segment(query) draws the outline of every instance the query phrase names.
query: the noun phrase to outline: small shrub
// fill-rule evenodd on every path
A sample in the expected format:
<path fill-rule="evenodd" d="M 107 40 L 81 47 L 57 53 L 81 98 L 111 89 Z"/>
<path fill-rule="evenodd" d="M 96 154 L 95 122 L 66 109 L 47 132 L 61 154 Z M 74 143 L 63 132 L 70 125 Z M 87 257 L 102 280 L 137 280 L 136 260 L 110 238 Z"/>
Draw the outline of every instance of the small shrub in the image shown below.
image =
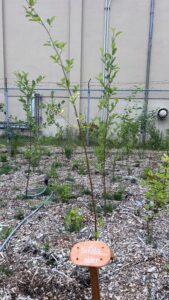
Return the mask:
<path fill-rule="evenodd" d="M 123 198 L 124 193 L 124 189 L 123 188 L 119 188 L 118 190 L 114 192 L 114 200 L 117 201 L 121 201 Z"/>
<path fill-rule="evenodd" d="M 149 176 L 149 174 L 151 171 L 152 170 L 151 167 L 147 166 L 143 169 L 143 171 L 141 175 L 142 179 L 147 180 Z"/>
<path fill-rule="evenodd" d="M 41 148 L 42 154 L 43 156 L 47 156 L 50 157 L 51 155 L 51 151 L 49 149 L 45 148 Z"/>
<path fill-rule="evenodd" d="M 31 157 L 31 151 L 28 149 L 26 149 L 23 154 L 24 158 L 26 159 L 30 159 Z"/>
<path fill-rule="evenodd" d="M 169 272 L 169 264 L 166 264 L 165 266 L 165 270 L 168 274 Z"/>
<path fill-rule="evenodd" d="M 19 207 L 15 213 L 15 217 L 14 215 L 15 219 L 20 220 L 22 220 L 24 217 L 24 211 L 20 208 Z"/>
<path fill-rule="evenodd" d="M 7 155 L 5 154 L 1 154 L 0 157 L 0 162 L 7 162 Z"/>
<path fill-rule="evenodd" d="M 119 176 L 112 176 L 111 181 L 112 182 L 117 182 L 121 180 L 121 177 Z"/>
<path fill-rule="evenodd" d="M 57 185 L 55 188 L 56 193 L 59 198 L 59 200 L 63 201 L 64 202 L 68 202 L 68 201 L 71 197 L 71 193 L 72 191 L 70 185 L 66 184 L 59 184 L 61 185 Z"/>
<path fill-rule="evenodd" d="M 44 242 L 43 246 L 43 250 L 46 252 L 48 252 L 50 248 L 50 245 L 48 240 Z"/>
<path fill-rule="evenodd" d="M 91 195 L 91 191 L 87 188 L 84 188 L 82 192 L 83 195 Z"/>
<path fill-rule="evenodd" d="M 0 274 L 4 274 L 4 275 L 8 276 L 12 275 L 13 272 L 10 267 L 9 267 L 4 264 L 0 266 Z"/>
<path fill-rule="evenodd" d="M 77 160 L 73 161 L 72 170 L 77 170 L 79 175 L 83 175 L 86 174 L 86 164 L 84 160 L 75 161 Z"/>
<path fill-rule="evenodd" d="M 65 179 L 67 181 L 71 182 L 75 182 L 75 179 L 69 172 L 67 176 Z"/>
<path fill-rule="evenodd" d="M 72 147 L 68 146 L 67 145 L 64 149 L 64 153 L 66 158 L 69 159 L 72 157 L 73 151 Z"/>
<path fill-rule="evenodd" d="M 80 230 L 82 227 L 84 219 L 84 217 L 81 212 L 77 209 L 73 209 L 73 208 L 69 210 L 68 210 L 65 217 L 64 222 L 66 230 L 70 231 L 71 232 L 76 232 L 80 231 Z"/>
<path fill-rule="evenodd" d="M 103 207 L 104 212 L 109 213 L 109 214 L 113 212 L 113 211 L 116 207 L 117 206 L 110 203 L 107 203 L 106 206 Z"/>
<path fill-rule="evenodd" d="M 104 194 L 104 199 L 110 200 L 114 200 L 114 194 L 112 192 L 108 191 Z"/>
<path fill-rule="evenodd" d="M 82 159 L 79 164 L 78 170 L 78 174 L 81 175 L 85 175 L 86 173 L 86 165 L 84 161 Z"/>
<path fill-rule="evenodd" d="M 145 218 L 146 223 L 147 227 L 147 239 L 151 244 L 153 240 L 153 236 L 152 221 L 154 217 L 158 215 L 159 211 L 163 209 L 163 210 L 167 208 L 167 205 L 169 201 L 169 195 L 168 191 L 169 185 L 169 156 L 165 153 L 162 158 L 162 163 L 160 166 L 158 171 L 150 170 L 147 175 L 147 179 L 145 181 L 145 185 L 147 186 L 147 190 L 145 193 L 146 199 L 147 197 L 147 202 L 144 206 L 145 210 L 147 211 L 147 215 Z"/>
<path fill-rule="evenodd" d="M 56 171 L 56 167 L 55 163 L 52 163 L 52 164 L 49 169 L 47 173 L 48 176 L 52 178 L 58 178 L 57 172 Z"/>
<path fill-rule="evenodd" d="M 79 166 L 79 165 L 78 161 L 74 160 L 72 165 L 72 169 L 73 171 L 78 170 Z"/>
<path fill-rule="evenodd" d="M 0 175 L 6 174 L 10 173 L 13 169 L 13 167 L 12 166 L 8 164 L 4 164 L 0 169 Z"/>
<path fill-rule="evenodd" d="M 12 231 L 13 228 L 10 226 L 6 227 L 2 227 L 4 228 L 0 231 L 0 239 L 4 239 L 4 240 L 9 236 Z"/>
<path fill-rule="evenodd" d="M 52 165 L 56 168 L 59 168 L 63 166 L 63 162 L 62 162 L 58 160 L 55 161 L 55 163 L 54 161 Z"/>
<path fill-rule="evenodd" d="M 133 184 L 137 184 L 137 179 L 135 178 L 131 178 L 130 182 Z"/>

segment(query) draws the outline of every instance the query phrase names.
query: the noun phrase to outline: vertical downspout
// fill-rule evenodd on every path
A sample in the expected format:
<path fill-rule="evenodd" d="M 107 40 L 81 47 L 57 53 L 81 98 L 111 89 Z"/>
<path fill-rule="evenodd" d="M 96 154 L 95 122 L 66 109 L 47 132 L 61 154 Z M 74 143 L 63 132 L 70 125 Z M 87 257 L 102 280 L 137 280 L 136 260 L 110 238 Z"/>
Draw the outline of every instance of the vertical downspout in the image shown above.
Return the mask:
<path fill-rule="evenodd" d="M 80 49 L 81 47 L 80 52 L 80 76 L 79 80 L 80 84 L 79 87 L 80 89 L 79 94 L 80 92 L 79 97 L 79 114 L 81 114 L 82 110 L 82 100 L 81 96 L 82 97 L 81 93 L 82 79 L 82 64 L 83 48 L 83 23 L 84 17 L 83 13 L 84 11 L 83 6 L 84 8 L 83 0 L 82 0 L 81 7 L 81 42 Z"/>
<path fill-rule="evenodd" d="M 107 36 L 107 14 L 108 0 L 105 0 L 104 13 L 104 27 L 103 42 L 103 49 L 105 55 L 106 52 Z M 105 67 L 103 63 L 103 79 L 105 82 Z"/>
<path fill-rule="evenodd" d="M 143 115 L 144 117 L 144 124 L 142 124 L 143 134 L 143 144 L 145 144 L 146 140 L 147 122 L 148 104 L 149 92 L 150 74 L 151 63 L 152 45 L 153 34 L 154 22 L 154 16 L 155 4 L 155 0 L 150 0 L 150 13 L 149 28 L 148 47 L 147 57 L 146 76 L 145 88 L 144 101 Z"/>
<path fill-rule="evenodd" d="M 4 68 L 3 72 L 4 76 L 4 90 L 5 104 L 6 120 L 6 124 L 8 127 L 8 120 L 9 122 L 8 113 L 8 90 L 7 85 L 6 64 L 6 56 L 5 39 L 5 15 L 4 0 L 2 0 L 2 33 L 3 37 L 2 35 L 3 43 L 3 64 Z"/>
<path fill-rule="evenodd" d="M 86 139 L 87 145 L 89 145 L 89 129 L 90 115 L 90 85 L 91 77 L 88 82 L 88 99 L 87 114 L 87 124 Z"/>
<path fill-rule="evenodd" d="M 109 28 L 110 14 L 110 9 L 112 0 L 109 0 L 109 2 L 107 8 L 107 21 L 106 28 L 107 26 L 106 32 L 107 30 L 106 46 L 106 54 L 108 52 L 109 40 Z"/>
<path fill-rule="evenodd" d="M 109 41 L 109 27 L 110 13 L 110 9 L 112 0 L 105 0 L 104 13 L 104 45 L 103 47 L 104 53 L 105 55 L 108 51 Z M 106 79 L 105 65 L 103 63 L 103 80 L 105 83 Z M 102 120 L 104 120 L 106 112 L 105 113 L 105 109 L 103 109 L 101 115 Z M 103 95 L 102 96 L 103 98 Z"/>

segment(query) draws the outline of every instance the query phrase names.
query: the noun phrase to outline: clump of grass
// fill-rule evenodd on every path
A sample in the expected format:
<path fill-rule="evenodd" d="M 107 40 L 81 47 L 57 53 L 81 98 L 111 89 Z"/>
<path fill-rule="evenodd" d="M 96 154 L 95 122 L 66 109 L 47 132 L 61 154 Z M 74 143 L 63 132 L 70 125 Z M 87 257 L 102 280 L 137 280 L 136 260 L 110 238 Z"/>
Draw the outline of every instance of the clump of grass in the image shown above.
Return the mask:
<path fill-rule="evenodd" d="M 3 228 L 0 232 L 0 239 L 4 240 L 3 239 L 5 240 L 8 236 L 9 236 L 13 229 L 12 226 L 7 226 L 9 227 L 3 227 Z"/>
<path fill-rule="evenodd" d="M 4 264 L 3 263 L 0 267 L 0 275 L 4 275 L 3 274 L 7 276 L 13 275 L 11 274 L 13 273 L 12 269 Z"/>
<path fill-rule="evenodd" d="M 68 173 L 65 179 L 67 181 L 71 182 L 75 182 L 75 178 L 69 173 Z"/>
<path fill-rule="evenodd" d="M 71 185 L 69 185 L 65 183 L 61 184 L 57 184 L 54 188 L 56 196 L 56 199 L 66 203 L 67 202 L 69 201 L 72 195 L 72 190 L 70 186 Z"/>
<path fill-rule="evenodd" d="M 86 165 L 85 161 L 81 159 L 82 160 L 77 161 L 75 160 L 73 161 L 72 170 L 77 170 L 79 175 L 85 175 L 86 173 Z"/>
<path fill-rule="evenodd" d="M 1 154 L 0 157 L 0 162 L 7 162 L 7 155 L 5 154 Z"/>
<path fill-rule="evenodd" d="M 104 194 L 104 199 L 109 200 L 114 200 L 114 194 L 112 192 L 108 191 Z"/>
<path fill-rule="evenodd" d="M 111 181 L 112 182 L 117 182 L 121 180 L 121 177 L 119 176 L 112 176 Z"/>
<path fill-rule="evenodd" d="M 146 166 L 143 170 L 142 174 L 141 175 L 142 179 L 147 180 L 149 178 L 149 174 L 152 170 L 152 168 L 148 166 Z"/>
<path fill-rule="evenodd" d="M 169 264 L 166 264 L 165 266 L 165 270 L 168 274 L 169 272 Z"/>
<path fill-rule="evenodd" d="M 124 193 L 124 189 L 120 187 L 114 192 L 108 191 L 103 195 L 104 197 L 104 199 L 109 200 L 121 201 L 123 198 Z"/>
<path fill-rule="evenodd" d="M 91 195 L 91 191 L 87 188 L 84 188 L 82 192 L 82 195 Z"/>
<path fill-rule="evenodd" d="M 69 159 L 72 157 L 73 151 L 72 147 L 70 146 L 66 146 L 64 149 L 64 153 L 66 158 Z"/>
<path fill-rule="evenodd" d="M 13 167 L 12 166 L 8 164 L 3 164 L 5 165 L 1 166 L 0 171 L 0 175 L 6 174 L 10 173 L 13 169 Z"/>
<path fill-rule="evenodd" d="M 110 214 L 110 213 L 114 212 L 113 211 L 116 207 L 116 205 L 114 205 L 111 203 L 107 203 L 106 206 L 103 207 L 104 214 L 105 212 Z"/>
<path fill-rule="evenodd" d="M 80 228 L 81 230 L 83 224 L 84 218 L 83 214 L 78 210 L 80 209 L 71 208 L 73 209 L 68 210 L 65 217 L 64 221 L 66 230 L 70 231 L 71 232 L 76 232 L 80 231 Z"/>
<path fill-rule="evenodd" d="M 123 188 L 119 188 L 118 190 L 114 192 L 114 200 L 117 201 L 121 201 L 123 198 L 124 193 L 124 189 Z"/>
<path fill-rule="evenodd" d="M 14 219 L 21 220 L 24 218 L 24 211 L 20 208 L 18 208 L 15 213 L 14 217 L 16 218 Z"/>

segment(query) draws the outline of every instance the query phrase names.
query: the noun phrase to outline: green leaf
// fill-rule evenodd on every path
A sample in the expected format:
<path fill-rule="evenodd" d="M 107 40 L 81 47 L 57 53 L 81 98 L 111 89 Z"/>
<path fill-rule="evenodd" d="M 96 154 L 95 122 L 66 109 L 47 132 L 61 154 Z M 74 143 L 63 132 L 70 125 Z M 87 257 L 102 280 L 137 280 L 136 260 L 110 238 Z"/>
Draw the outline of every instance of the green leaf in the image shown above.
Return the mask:
<path fill-rule="evenodd" d="M 52 46 L 51 42 L 49 41 L 48 41 L 42 45 L 46 46 Z"/>
<path fill-rule="evenodd" d="M 58 63 L 60 58 L 57 54 L 49 56 L 51 57 L 51 59 L 55 62 L 53 63 Z"/>
<path fill-rule="evenodd" d="M 49 18 L 46 20 L 49 26 L 51 27 L 56 17 L 55 16 L 51 16 L 53 17 Z"/>
<path fill-rule="evenodd" d="M 28 0 L 28 3 L 30 7 L 34 6 L 35 5 L 37 1 L 35 0 Z"/>

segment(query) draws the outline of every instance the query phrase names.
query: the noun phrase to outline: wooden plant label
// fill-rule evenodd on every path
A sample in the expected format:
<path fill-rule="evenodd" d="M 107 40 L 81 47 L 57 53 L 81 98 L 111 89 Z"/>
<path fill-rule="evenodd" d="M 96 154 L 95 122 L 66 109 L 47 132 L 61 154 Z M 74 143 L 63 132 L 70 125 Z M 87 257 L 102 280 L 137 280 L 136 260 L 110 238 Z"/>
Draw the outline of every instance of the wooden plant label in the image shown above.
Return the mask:
<path fill-rule="evenodd" d="M 85 242 L 80 242 L 74 245 L 72 248 L 70 256 L 71 261 L 75 264 L 80 266 L 95 267 L 97 268 L 102 267 L 110 263 L 112 257 L 112 253 L 110 249 L 104 242 L 100 241 L 83 241 Z"/>

